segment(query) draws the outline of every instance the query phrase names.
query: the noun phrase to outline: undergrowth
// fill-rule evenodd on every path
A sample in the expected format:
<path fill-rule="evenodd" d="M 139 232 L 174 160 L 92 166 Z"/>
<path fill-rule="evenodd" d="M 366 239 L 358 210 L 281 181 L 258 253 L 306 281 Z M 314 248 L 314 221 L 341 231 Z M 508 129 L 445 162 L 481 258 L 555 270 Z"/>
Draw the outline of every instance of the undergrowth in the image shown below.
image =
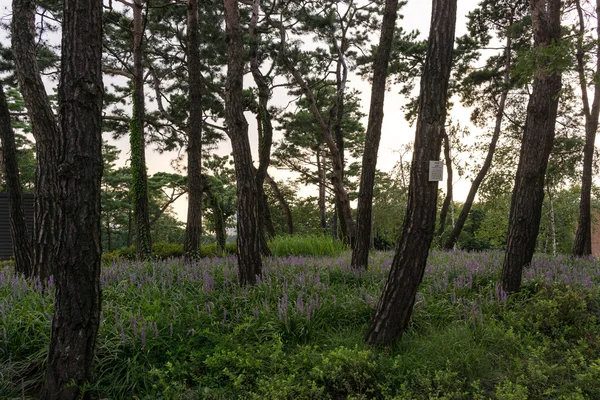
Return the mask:
<path fill-rule="evenodd" d="M 335 257 L 276 257 L 265 260 L 263 278 L 256 287 L 239 288 L 235 257 L 204 259 L 189 264 L 177 259 L 143 263 L 119 261 L 102 268 L 103 312 L 97 347 L 96 382 L 86 389 L 101 399 L 534 399 L 600 399 L 600 296 L 598 290 L 600 268 L 595 260 L 538 257 L 524 273 L 523 291 L 508 298 L 497 283 L 502 257 L 500 253 L 433 252 L 417 300 L 411 328 L 395 346 L 379 348 L 365 345 L 362 338 L 372 315 L 391 262 L 391 253 L 374 253 L 368 272 L 351 271 L 348 252 Z M 34 398 L 41 384 L 49 339 L 54 287 L 42 290 L 39 284 L 15 277 L 9 265 L 0 268 L 0 399 Z"/>

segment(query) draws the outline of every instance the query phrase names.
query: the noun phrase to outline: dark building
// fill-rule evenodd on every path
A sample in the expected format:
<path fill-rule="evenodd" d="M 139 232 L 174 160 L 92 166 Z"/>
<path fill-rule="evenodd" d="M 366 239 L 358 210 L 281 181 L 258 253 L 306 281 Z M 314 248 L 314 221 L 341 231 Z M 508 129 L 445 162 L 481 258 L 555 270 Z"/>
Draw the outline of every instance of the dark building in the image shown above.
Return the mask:
<path fill-rule="evenodd" d="M 13 254 L 13 250 L 12 239 L 10 229 L 8 194 L 6 193 L 0 193 L 0 260 L 7 260 L 11 258 Z M 34 202 L 33 194 L 23 194 L 23 208 L 29 233 L 33 232 Z"/>

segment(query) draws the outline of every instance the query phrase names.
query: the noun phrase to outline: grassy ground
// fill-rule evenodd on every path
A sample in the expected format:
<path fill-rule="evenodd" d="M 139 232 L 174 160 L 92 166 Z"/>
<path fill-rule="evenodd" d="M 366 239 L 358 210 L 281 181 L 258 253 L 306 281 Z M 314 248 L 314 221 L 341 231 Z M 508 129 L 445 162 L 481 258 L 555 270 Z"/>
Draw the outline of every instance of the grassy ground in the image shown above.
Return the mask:
<path fill-rule="evenodd" d="M 600 268 L 597 261 L 538 256 L 524 274 L 523 292 L 508 299 L 497 284 L 502 253 L 433 252 L 418 299 L 411 329 L 395 347 L 369 348 L 362 340 L 391 263 L 392 253 L 374 253 L 369 272 L 350 271 L 348 252 L 334 257 L 277 257 L 265 261 L 263 280 L 255 287 L 238 288 L 234 257 L 207 259 L 189 265 L 178 259 L 149 263 L 116 262 L 102 270 L 103 314 L 97 349 L 96 382 L 85 389 L 102 398 L 119 399 L 490 399 L 600 399 Z M 23 398 L 40 386 L 49 339 L 53 289 L 42 292 L 38 284 L 14 277 L 9 265 L 0 270 L 0 399 Z"/>

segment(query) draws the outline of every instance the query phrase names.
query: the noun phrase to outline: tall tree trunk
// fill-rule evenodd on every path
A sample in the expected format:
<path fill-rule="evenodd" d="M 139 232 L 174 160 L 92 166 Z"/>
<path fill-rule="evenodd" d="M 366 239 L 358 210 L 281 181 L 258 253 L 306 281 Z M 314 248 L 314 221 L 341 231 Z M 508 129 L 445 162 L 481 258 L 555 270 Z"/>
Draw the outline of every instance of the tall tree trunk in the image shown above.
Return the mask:
<path fill-rule="evenodd" d="M 13 0 L 12 39 L 12 46 L 19 83 L 32 125 L 32 130 L 36 143 L 36 168 L 34 192 L 33 273 L 44 282 L 55 272 L 55 255 L 58 231 L 57 221 L 58 205 L 57 167 L 59 128 L 57 121 L 54 115 L 41 78 L 36 56 L 35 19 L 36 3 L 32 0 Z"/>
<path fill-rule="evenodd" d="M 333 118 L 329 119 L 334 121 L 333 128 L 333 134 L 338 151 L 342 167 L 341 175 L 342 183 L 344 179 L 345 159 L 344 133 L 342 127 L 342 123 L 345 110 L 345 106 L 344 101 L 348 70 L 345 60 L 343 49 L 346 45 L 344 36 L 341 40 L 342 43 L 338 46 L 337 39 L 333 36 L 334 47 L 338 54 L 336 73 L 336 93 L 335 106 L 333 110 Z M 344 217 L 343 205 L 343 200 L 336 195 L 335 204 L 340 227 L 342 240 L 348 244 L 354 246 L 354 241 L 351 232 L 348 230 L 351 228 Z"/>
<path fill-rule="evenodd" d="M 370 108 L 366 135 L 365 148 L 363 154 L 357 213 L 356 238 L 352 254 L 351 267 L 358 269 L 366 269 L 368 265 L 368 258 L 372 232 L 373 191 L 376 168 L 377 157 L 380 141 L 382 125 L 384 114 L 384 104 L 386 80 L 393 39 L 398 7 L 398 0 L 386 0 L 377 55 L 374 66 Z"/>
<path fill-rule="evenodd" d="M 258 212 L 258 198 L 248 134 L 248 125 L 244 115 L 242 100 L 244 65 L 244 56 L 243 37 L 237 0 L 224 0 L 226 29 L 227 57 L 226 97 L 225 97 L 227 130 L 231 140 L 234 159 L 237 184 L 238 212 L 237 219 L 237 253 L 240 285 L 252 285 L 256 283 L 257 277 L 261 276 L 262 262 L 261 258 L 260 223 Z"/>
<path fill-rule="evenodd" d="M 215 220 L 215 233 L 216 239 L 217 247 L 223 254 L 225 251 L 227 238 L 225 220 L 223 213 L 220 207 L 216 207 L 213 211 Z"/>
<path fill-rule="evenodd" d="M 556 227 L 555 216 L 554 203 L 551 188 L 549 184 L 546 184 L 547 188 L 549 204 L 549 208 L 550 208 L 549 212 L 551 227 L 552 242 L 553 256 L 557 256 L 557 248 Z"/>
<path fill-rule="evenodd" d="M 269 208 L 263 186 L 270 163 L 271 150 L 273 138 L 273 130 L 271 117 L 268 107 L 268 103 L 270 96 L 270 91 L 267 79 L 261 72 L 258 51 L 258 46 L 260 42 L 260 33 L 256 30 L 259 18 L 260 0 L 254 0 L 252 4 L 252 15 L 249 27 L 250 61 L 250 69 L 258 90 L 258 118 L 259 136 L 258 145 L 259 165 L 256 172 L 256 183 L 259 199 L 260 199 L 259 210 L 261 217 L 261 242 L 263 242 L 263 255 L 271 255 L 270 249 L 266 246 L 266 242 L 264 233 L 265 229 L 269 237 L 273 237 L 275 233 L 272 222 Z"/>
<path fill-rule="evenodd" d="M 151 257 L 151 243 L 148 202 L 147 175 L 145 157 L 145 137 L 144 133 L 145 113 L 144 81 L 143 70 L 143 35 L 144 25 L 142 13 L 143 9 L 143 0 L 133 0 L 133 70 L 134 74 L 133 103 L 133 113 L 130 125 L 131 168 L 132 182 L 131 188 L 133 201 L 133 210 L 136 229 L 136 252 L 138 259 L 146 259 Z"/>
<path fill-rule="evenodd" d="M 318 201 L 320 220 L 320 228 L 324 233 L 327 228 L 326 205 L 326 189 L 325 185 L 326 175 L 326 169 L 324 161 L 321 155 L 321 150 L 319 149 L 316 154 L 317 158 L 317 167 L 319 178 L 319 192 Z"/>
<path fill-rule="evenodd" d="M 202 227 L 202 199 L 203 195 L 202 162 L 202 130 L 203 126 L 202 103 L 202 85 L 199 30 L 198 17 L 198 0 L 188 0 L 187 19 L 187 37 L 188 59 L 189 89 L 188 150 L 187 148 L 188 165 L 187 169 L 188 175 L 188 207 L 184 246 L 184 253 L 187 258 L 198 257 L 201 249 Z"/>
<path fill-rule="evenodd" d="M 575 3 L 578 11 L 580 28 L 577 43 L 577 68 L 582 94 L 583 108 L 586 122 L 585 127 L 586 137 L 584 149 L 583 171 L 581 181 L 580 206 L 577 229 L 572 254 L 577 257 L 592 255 L 591 240 L 591 191 L 593 176 L 593 160 L 600 108 L 600 86 L 597 81 L 597 77 L 600 76 L 600 41 L 596 40 L 596 67 L 594 83 L 594 95 L 591 110 L 588 97 L 587 77 L 585 73 L 583 38 L 585 31 L 583 12 L 581 7 L 580 0 L 576 0 Z M 600 32 L 600 2 L 596 1 L 596 8 L 597 32 Z"/>
<path fill-rule="evenodd" d="M 0 139 L 2 142 L 2 165 L 7 188 L 8 196 L 10 229 L 15 263 L 15 271 L 28 277 L 33 276 L 33 271 L 31 247 L 31 242 L 26 223 L 22 203 L 22 190 L 19 175 L 19 170 L 14 132 L 12 128 L 9 109 L 2 85 L 0 85 Z"/>
<path fill-rule="evenodd" d="M 58 169 L 59 195 L 59 237 L 57 253 L 56 292 L 55 307 L 45 380 L 40 397 L 44 399 L 71 399 L 90 398 L 89 391 L 84 394 L 80 390 L 92 383 L 95 344 L 100 321 L 101 303 L 100 277 L 101 259 L 101 179 L 103 167 L 102 152 L 102 133 L 101 129 L 103 88 L 101 67 L 102 53 L 102 2 L 97 0 L 65 0 L 63 8 L 61 74 L 59 86 L 61 138 Z"/>
<path fill-rule="evenodd" d="M 440 236 L 441 241 L 441 236 L 444 232 L 445 229 L 448 211 L 453 200 L 453 177 L 452 162 L 450 150 L 450 143 L 449 136 L 445 130 L 443 134 L 444 148 L 444 155 L 446 168 L 447 172 L 446 189 L 446 194 L 440 213 L 440 225 L 438 231 L 438 236 Z"/>
<path fill-rule="evenodd" d="M 290 207 L 287 201 L 281 192 L 276 182 L 266 173 L 266 182 L 270 185 L 272 190 L 280 205 L 283 210 L 286 219 L 287 233 L 291 235 L 294 233 L 294 228 L 292 215 Z"/>
<path fill-rule="evenodd" d="M 553 145 L 558 104 L 558 97 L 561 87 L 561 74 L 541 62 L 536 68 L 532 94 L 529 101 L 518 167 L 512 197 L 506 251 L 502 271 L 502 286 L 507 293 L 519 292 L 523 267 L 531 261 L 535 249 L 536 239 L 538 234 L 543 202 L 545 174 L 549 156 Z M 560 19 L 561 0 L 531 0 L 531 11 L 535 48 L 539 51 L 558 42 L 561 34 Z"/>
<path fill-rule="evenodd" d="M 485 160 L 480 170 L 471 185 L 469 192 L 457 221 L 443 246 L 447 250 L 454 248 L 459 236 L 463 229 L 478 190 L 491 166 L 497 144 L 501 131 L 507 97 L 508 96 L 510 81 L 510 74 L 512 62 L 512 40 L 510 35 L 507 35 L 505 53 L 505 68 L 503 80 L 504 87 L 500 97 L 496 114 L 495 125 L 492 137 Z M 514 8 L 510 17 L 509 27 L 513 22 Z"/>
<path fill-rule="evenodd" d="M 413 308 L 417 291 L 423 277 L 436 222 L 437 182 L 428 182 L 428 167 L 430 161 L 439 159 L 446 115 L 446 104 L 448 84 L 451 67 L 455 28 L 457 0 L 433 0 L 431 25 L 426 59 L 421 81 L 418 116 L 408 196 L 408 205 L 402 232 L 388 278 L 374 316 L 364 339 L 371 344 L 384 344 L 393 342 L 399 338 L 407 328 Z"/>
<path fill-rule="evenodd" d="M 270 20 L 271 24 L 279 28 L 281 40 L 281 48 L 280 52 L 285 69 L 293 76 L 296 83 L 309 103 L 309 108 L 316 120 L 324 140 L 329 150 L 333 169 L 332 183 L 337 201 L 341 210 L 341 214 L 340 218 L 344 218 L 345 224 L 347 228 L 349 243 L 352 244 L 356 233 L 356 228 L 353 220 L 349 196 L 344 186 L 343 177 L 343 173 L 344 169 L 342 156 L 334 139 L 330 128 L 323 118 L 316 101 L 313 93 L 308 84 L 295 66 L 287 56 L 286 49 L 286 32 L 284 26 L 278 22 Z"/>

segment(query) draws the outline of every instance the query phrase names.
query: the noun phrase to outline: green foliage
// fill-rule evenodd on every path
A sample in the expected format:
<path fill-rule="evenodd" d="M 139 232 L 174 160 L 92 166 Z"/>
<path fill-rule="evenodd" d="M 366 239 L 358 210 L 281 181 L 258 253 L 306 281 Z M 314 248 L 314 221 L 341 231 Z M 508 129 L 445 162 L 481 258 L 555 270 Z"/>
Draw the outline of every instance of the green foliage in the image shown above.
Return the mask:
<path fill-rule="evenodd" d="M 254 287 L 239 287 L 231 257 L 184 263 L 181 258 L 145 263 L 117 261 L 103 268 L 103 315 L 97 344 L 95 382 L 87 388 L 93 396 L 103 398 L 178 399 L 216 398 L 277 399 L 528 399 L 599 399 L 600 359 L 600 297 L 596 285 L 600 282 L 598 265 L 594 260 L 536 257 L 527 272 L 522 292 L 507 299 L 496 288 L 502 253 L 434 252 L 418 298 L 411 327 L 397 345 L 381 348 L 367 346 L 362 339 L 391 262 L 391 253 L 373 253 L 369 271 L 349 271 L 349 254 L 324 258 L 304 257 L 272 258 L 265 261 L 265 278 Z M 32 398 L 43 378 L 53 307 L 54 284 L 43 290 L 38 282 L 12 278 L 12 266 L 0 266 L 0 332 L 0 398 Z M 165 243 L 159 246 L 165 253 L 178 250 Z"/>
<path fill-rule="evenodd" d="M 335 256 L 341 254 L 345 247 L 343 243 L 329 235 L 322 235 L 297 235 L 277 236 L 268 243 L 271 250 L 274 256 L 282 257 L 293 256 L 311 256 L 315 257 L 324 256 Z"/>

